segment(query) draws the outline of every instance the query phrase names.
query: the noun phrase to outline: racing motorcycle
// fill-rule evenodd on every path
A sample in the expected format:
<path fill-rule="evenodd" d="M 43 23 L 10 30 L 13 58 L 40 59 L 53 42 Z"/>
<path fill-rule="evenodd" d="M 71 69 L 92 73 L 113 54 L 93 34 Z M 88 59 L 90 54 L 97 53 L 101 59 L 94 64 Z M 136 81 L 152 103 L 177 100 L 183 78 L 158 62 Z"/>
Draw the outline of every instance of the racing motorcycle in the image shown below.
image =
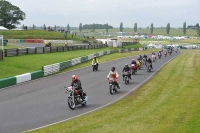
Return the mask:
<path fill-rule="evenodd" d="M 141 69 L 141 65 L 142 65 L 140 61 L 136 61 L 137 65 L 137 68 L 140 69 Z"/>
<path fill-rule="evenodd" d="M 167 52 L 165 52 L 164 54 L 165 58 L 167 56 Z"/>
<path fill-rule="evenodd" d="M 132 75 L 136 73 L 137 68 L 135 67 L 138 67 L 134 65 L 136 64 L 130 64 L 130 67 Z"/>
<path fill-rule="evenodd" d="M 117 92 L 119 88 L 118 88 L 116 83 L 113 78 L 109 78 L 108 82 L 109 80 L 109 90 L 111 95 L 115 92 Z"/>
<path fill-rule="evenodd" d="M 151 67 L 149 62 L 147 62 L 146 66 L 147 72 L 150 72 L 151 71 Z"/>
<path fill-rule="evenodd" d="M 97 71 L 98 69 L 97 63 L 93 63 L 92 66 L 93 67 L 93 71 Z"/>
<path fill-rule="evenodd" d="M 124 72 L 124 78 L 125 84 L 128 84 L 129 82 L 129 73 L 128 72 Z"/>
<path fill-rule="evenodd" d="M 159 60 L 161 58 L 162 54 L 160 53 L 158 53 Z"/>
<path fill-rule="evenodd" d="M 72 86 L 71 86 L 67 88 L 65 86 L 66 92 L 67 94 L 68 92 L 68 105 L 71 110 L 74 110 L 76 106 L 77 105 L 81 104 L 82 106 L 86 106 L 86 102 L 88 101 L 88 97 L 85 91 L 83 90 L 84 103 L 82 100 L 78 91 L 79 90 L 77 90 Z"/>
<path fill-rule="evenodd" d="M 154 63 L 156 59 L 156 55 L 152 55 L 152 60 Z"/>

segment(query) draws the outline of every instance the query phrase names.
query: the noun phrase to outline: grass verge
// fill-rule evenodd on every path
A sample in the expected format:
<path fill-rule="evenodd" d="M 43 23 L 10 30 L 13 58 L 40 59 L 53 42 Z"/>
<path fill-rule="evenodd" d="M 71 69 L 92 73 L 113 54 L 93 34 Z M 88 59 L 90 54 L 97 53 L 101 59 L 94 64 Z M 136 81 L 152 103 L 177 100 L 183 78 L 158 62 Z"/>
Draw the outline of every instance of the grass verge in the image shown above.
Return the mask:
<path fill-rule="evenodd" d="M 34 71 L 41 70 L 43 66 L 60 62 L 65 61 L 78 57 L 87 55 L 101 51 L 114 49 L 116 51 L 118 50 L 115 48 L 108 47 L 106 48 L 98 49 L 84 50 L 70 51 L 53 53 L 39 54 L 27 55 L 11 57 L 7 57 L 0 61 L 0 65 L 1 69 L 0 74 L 0 78 L 6 78 L 6 77 L 18 75 Z M 100 63 L 101 62 L 114 59 L 117 58 L 134 55 L 140 53 L 135 51 L 136 52 L 126 53 L 117 53 L 105 56 L 99 58 Z M 73 67 L 71 67 L 63 71 L 67 71 L 68 69 L 72 69 L 83 66 L 91 64 L 91 62 L 89 61 L 85 63 L 82 63 Z M 141 53 L 147 53 L 151 52 L 148 50 Z"/>
<path fill-rule="evenodd" d="M 200 90 L 198 81 L 200 77 L 200 51 L 187 51 L 185 50 L 182 55 L 174 59 L 160 70 L 158 71 L 157 75 L 144 85 L 138 90 L 125 98 L 105 108 L 83 116 L 45 128 L 29 132 L 32 133 L 74 133 L 84 132 L 89 133 L 108 133 L 113 132 L 120 133 L 124 132 L 129 133 L 139 132 L 146 133 L 154 133 L 158 132 L 167 133 L 200 133 L 200 114 L 199 116 L 200 108 Z"/>

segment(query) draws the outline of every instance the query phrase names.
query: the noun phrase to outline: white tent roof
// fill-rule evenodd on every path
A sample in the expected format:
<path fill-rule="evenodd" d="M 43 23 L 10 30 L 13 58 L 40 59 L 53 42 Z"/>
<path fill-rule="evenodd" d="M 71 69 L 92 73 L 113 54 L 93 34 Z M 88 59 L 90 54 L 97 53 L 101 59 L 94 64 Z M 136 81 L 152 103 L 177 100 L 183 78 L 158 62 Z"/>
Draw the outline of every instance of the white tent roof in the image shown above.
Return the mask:
<path fill-rule="evenodd" d="M 8 29 L 2 26 L 0 26 L 0 30 L 8 30 Z"/>

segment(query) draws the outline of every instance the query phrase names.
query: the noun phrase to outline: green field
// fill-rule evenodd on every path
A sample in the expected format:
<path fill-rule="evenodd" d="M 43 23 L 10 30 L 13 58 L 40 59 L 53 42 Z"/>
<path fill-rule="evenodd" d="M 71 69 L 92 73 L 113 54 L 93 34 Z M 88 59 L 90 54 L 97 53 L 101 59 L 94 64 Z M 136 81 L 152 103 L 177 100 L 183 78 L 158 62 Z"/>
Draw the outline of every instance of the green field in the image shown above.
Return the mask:
<path fill-rule="evenodd" d="M 169 35 L 174 36 L 180 35 L 180 36 L 186 36 L 186 35 L 193 36 L 197 36 L 197 34 L 196 30 L 188 29 L 186 30 L 186 34 L 184 35 L 183 33 L 183 29 L 172 29 L 171 28 L 170 33 Z M 154 30 L 153 34 L 156 35 L 168 35 L 166 31 L 166 29 L 154 29 Z M 139 33 L 143 33 L 150 34 L 150 29 L 138 29 L 137 33 L 138 32 Z M 124 27 L 123 32 L 128 32 L 135 33 L 133 28 L 125 28 Z M 115 29 L 109 29 L 108 33 L 109 32 L 119 32 L 119 29 L 113 28 Z M 95 32 L 106 32 L 106 30 L 104 29 L 96 29 Z M 90 30 L 82 30 L 82 32 L 90 32 Z M 79 32 L 79 30 L 75 30 L 75 32 Z"/>
<path fill-rule="evenodd" d="M 22 31 L 24 30 L 18 31 L 13 30 L 9 30 L 7 31 L 0 31 L 0 35 L 4 35 L 4 39 L 57 39 L 55 40 L 60 39 L 65 40 L 64 36 L 62 35 L 65 33 L 55 32 L 54 31 L 50 32 L 42 30 L 34 30 Z M 184 35 L 182 29 L 171 29 L 169 35 L 172 36 L 178 36 L 176 35 L 182 36 Z M 166 30 L 167 29 L 154 29 L 154 35 L 167 35 Z M 69 34 L 68 33 L 67 40 L 88 40 L 85 38 L 83 38 L 79 36 L 75 36 L 72 38 L 73 37 Z M 186 35 L 193 36 L 197 36 L 197 34 L 196 30 L 188 29 Z M 143 33 L 150 34 L 150 30 L 148 29 L 138 29 L 137 33 Z M 123 32 L 128 32 L 132 34 L 130 35 L 134 35 L 134 31 L 133 28 L 124 28 Z M 94 36 L 96 38 L 107 38 L 110 36 L 104 36 L 96 35 L 93 33 L 87 36 Z M 119 29 L 109 29 L 109 32 L 119 32 Z M 96 29 L 95 32 L 105 32 L 105 29 Z M 86 37 L 87 35 L 87 32 L 90 32 L 90 30 L 82 30 L 83 33 Z M 76 32 L 79 33 L 79 30 L 75 30 L 72 32 Z M 88 39 L 91 41 L 93 41 L 93 39 Z M 111 35 L 110 37 L 112 37 Z"/>
<path fill-rule="evenodd" d="M 34 54 L 19 56 L 10 57 L 6 57 L 2 60 L 0 62 L 1 71 L 0 72 L 0 78 L 4 78 L 8 77 L 22 74 L 34 71 L 41 70 L 43 66 L 56 63 L 66 61 L 75 58 L 98 52 L 106 50 L 114 50 L 118 52 L 118 48 L 108 47 L 99 49 L 83 50 L 69 51 L 53 53 L 38 54 Z M 125 55 L 126 54 L 117 53 L 110 55 L 110 56 L 100 57 L 100 60 L 102 57 L 102 61 L 108 60 L 110 57 L 111 55 L 112 58 L 110 59 L 115 59 L 116 57 L 120 57 Z M 142 52 L 144 53 L 148 53 L 150 51 L 148 50 L 146 51 Z M 82 65 L 78 65 L 75 67 L 79 67 L 83 65 L 81 64 Z M 92 63 L 89 60 L 88 65 Z M 138 52 L 134 52 L 134 54 L 138 54 Z M 132 54 L 129 53 L 127 56 Z M 69 68 L 66 70 L 70 69 L 72 68 Z"/>
<path fill-rule="evenodd" d="M 75 118 L 65 122 L 30 132 L 31 133 L 100 133 L 109 133 L 113 132 L 118 133 L 183 133 L 200 133 L 200 90 L 198 81 L 200 77 L 200 51 L 190 51 L 184 50 L 182 54 L 178 57 L 174 59 L 160 70 L 158 72 L 156 76 L 137 90 L 125 98 L 107 107 L 89 114 Z"/>

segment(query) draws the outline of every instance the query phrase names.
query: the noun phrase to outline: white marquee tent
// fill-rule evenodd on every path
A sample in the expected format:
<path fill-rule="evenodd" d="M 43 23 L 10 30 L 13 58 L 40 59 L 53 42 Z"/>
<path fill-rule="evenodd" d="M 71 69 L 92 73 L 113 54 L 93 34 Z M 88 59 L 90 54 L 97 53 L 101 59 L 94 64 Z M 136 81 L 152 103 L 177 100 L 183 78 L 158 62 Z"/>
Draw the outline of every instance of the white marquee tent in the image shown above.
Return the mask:
<path fill-rule="evenodd" d="M 8 29 L 2 26 L 0 26 L 0 30 L 8 30 Z"/>

